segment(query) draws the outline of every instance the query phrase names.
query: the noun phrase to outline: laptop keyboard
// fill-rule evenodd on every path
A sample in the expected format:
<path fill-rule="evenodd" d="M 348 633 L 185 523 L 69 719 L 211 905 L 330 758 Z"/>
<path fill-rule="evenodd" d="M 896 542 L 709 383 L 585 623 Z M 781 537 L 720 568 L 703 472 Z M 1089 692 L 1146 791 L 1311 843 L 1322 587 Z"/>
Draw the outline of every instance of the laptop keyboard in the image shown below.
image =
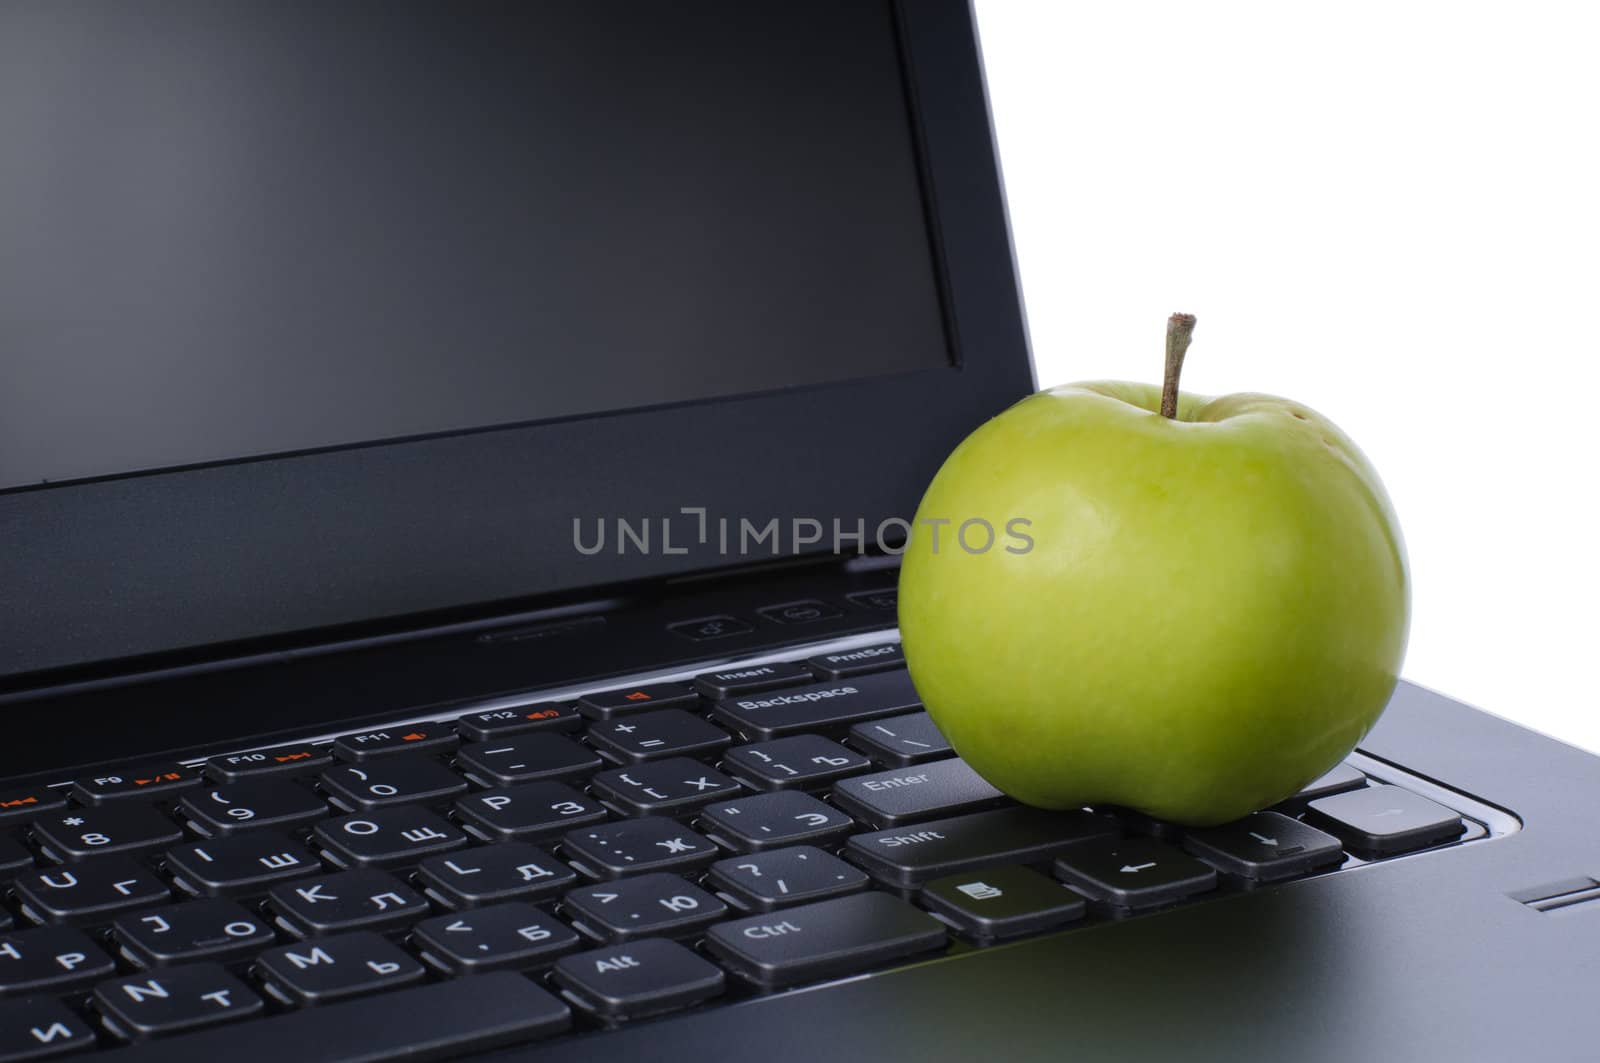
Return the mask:
<path fill-rule="evenodd" d="M 421 1045 L 427 1058 L 587 1031 L 1129 916 L 1487 836 L 1485 824 L 1424 794 L 1343 764 L 1282 806 L 1215 829 L 1189 831 L 1114 808 L 1049 813 L 1013 803 L 959 760 L 918 703 L 897 646 L 889 642 L 800 659 L 725 668 L 684 681 L 594 691 L 570 702 L 543 702 L 213 758 L 201 764 L 138 765 L 34 792 L 0 787 L 0 1061 L 54 1057 L 153 1041 L 127 1058 L 340 1059 L 381 1059 Z"/>

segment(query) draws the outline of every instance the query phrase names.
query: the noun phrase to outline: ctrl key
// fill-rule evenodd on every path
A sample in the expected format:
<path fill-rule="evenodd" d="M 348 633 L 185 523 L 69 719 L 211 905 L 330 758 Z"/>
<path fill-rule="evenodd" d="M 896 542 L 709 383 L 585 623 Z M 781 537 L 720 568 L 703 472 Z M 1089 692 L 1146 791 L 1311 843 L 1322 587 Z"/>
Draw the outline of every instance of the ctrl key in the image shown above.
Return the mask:
<path fill-rule="evenodd" d="M 563 957 L 554 965 L 553 978 L 568 1000 L 605 1022 L 639 1018 L 685 1007 L 720 995 L 725 989 L 725 976 L 723 971 L 682 945 L 664 939 L 652 938 Z"/>
<path fill-rule="evenodd" d="M 948 941 L 943 923 L 886 893 L 861 893 L 715 925 L 707 933 L 706 946 L 731 969 L 748 980 L 772 988 L 852 974 L 940 948 Z"/>

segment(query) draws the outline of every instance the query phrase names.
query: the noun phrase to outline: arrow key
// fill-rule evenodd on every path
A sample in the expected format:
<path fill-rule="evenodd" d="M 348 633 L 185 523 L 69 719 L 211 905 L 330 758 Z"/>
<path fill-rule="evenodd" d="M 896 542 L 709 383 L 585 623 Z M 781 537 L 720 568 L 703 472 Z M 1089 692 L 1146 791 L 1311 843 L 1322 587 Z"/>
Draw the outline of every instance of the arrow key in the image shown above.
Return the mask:
<path fill-rule="evenodd" d="M 1355 850 L 1376 855 L 1392 855 L 1455 839 L 1465 831 L 1464 823 L 1456 812 L 1408 790 L 1393 785 L 1377 785 L 1311 801 L 1308 810 L 1308 820 L 1339 835 Z"/>
<path fill-rule="evenodd" d="M 1172 846 L 1147 838 L 1093 840 L 1073 847 L 1055 861 L 1054 874 L 1092 900 L 1115 910 L 1142 910 L 1173 903 L 1217 887 L 1217 871 Z"/>
<path fill-rule="evenodd" d="M 462 975 L 502 969 L 527 970 L 543 966 L 580 945 L 580 938 L 572 929 L 543 910 L 522 902 L 506 902 L 463 913 L 454 913 L 424 920 L 415 926 L 412 944 L 420 951 L 423 961 L 446 975 Z"/>
<path fill-rule="evenodd" d="M 1188 832 L 1183 847 L 1229 874 L 1255 882 L 1273 881 L 1306 873 L 1318 867 L 1338 864 L 1344 856 L 1338 838 L 1279 813 L 1259 812 L 1217 827 Z"/>

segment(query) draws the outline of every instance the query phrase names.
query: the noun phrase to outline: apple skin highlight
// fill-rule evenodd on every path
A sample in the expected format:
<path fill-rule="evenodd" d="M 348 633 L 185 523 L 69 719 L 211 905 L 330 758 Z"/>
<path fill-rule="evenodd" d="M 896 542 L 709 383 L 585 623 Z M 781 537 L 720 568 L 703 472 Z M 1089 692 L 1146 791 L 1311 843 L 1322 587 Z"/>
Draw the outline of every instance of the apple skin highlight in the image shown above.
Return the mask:
<path fill-rule="evenodd" d="M 1409 578 L 1399 525 L 1375 469 L 1336 426 L 1300 403 L 1265 395 L 1179 396 L 1175 419 L 1160 416 L 1160 386 L 1100 381 L 1036 393 L 978 428 L 946 460 L 922 498 L 904 558 L 899 585 L 900 630 L 911 675 L 929 713 L 960 755 L 990 782 L 1024 803 L 1056 809 L 1112 803 L 1198 827 L 1226 822 L 1286 798 L 1343 759 L 1375 723 L 1396 687 L 1409 625 Z M 1032 550 L 968 552 L 955 541 L 954 527 L 975 516 L 1001 528 L 1012 518 L 1029 519 Z M 936 552 L 929 520 L 948 519 Z"/>

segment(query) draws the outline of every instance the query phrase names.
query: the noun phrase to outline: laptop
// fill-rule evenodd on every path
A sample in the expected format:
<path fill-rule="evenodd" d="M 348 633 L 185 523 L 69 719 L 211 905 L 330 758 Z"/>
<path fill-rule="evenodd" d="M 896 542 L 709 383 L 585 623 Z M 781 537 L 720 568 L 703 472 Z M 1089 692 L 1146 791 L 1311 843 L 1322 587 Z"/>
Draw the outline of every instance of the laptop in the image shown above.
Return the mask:
<path fill-rule="evenodd" d="M 1348 762 L 1260 818 L 1192 832 L 1112 807 L 1050 814 L 1013 804 L 966 768 L 921 709 L 896 639 L 896 565 L 921 488 L 963 434 L 1034 389 L 972 15 L 966 3 L 425 3 L 4 0 L 0 29 L 0 1060 L 101 1057 L 122 1061 L 637 1060 L 1592 1060 L 1600 1037 L 1592 1003 L 1600 941 L 1600 766 L 1591 756 L 1408 684 Z"/>

